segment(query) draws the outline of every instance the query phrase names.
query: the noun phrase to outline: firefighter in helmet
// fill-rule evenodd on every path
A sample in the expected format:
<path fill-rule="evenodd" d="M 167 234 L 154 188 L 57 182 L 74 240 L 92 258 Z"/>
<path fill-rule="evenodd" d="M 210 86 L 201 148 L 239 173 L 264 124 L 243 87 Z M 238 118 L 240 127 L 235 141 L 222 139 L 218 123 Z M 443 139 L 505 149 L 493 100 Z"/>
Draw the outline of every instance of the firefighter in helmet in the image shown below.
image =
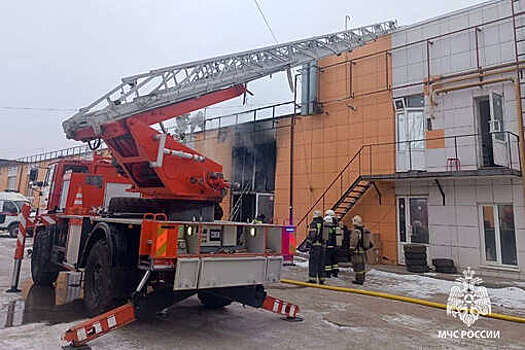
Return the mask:
<path fill-rule="evenodd" d="M 328 210 L 325 212 L 324 225 L 326 229 L 327 240 L 328 240 L 327 244 L 325 262 L 325 269 L 327 278 L 332 277 L 338 277 L 339 269 L 336 259 L 335 249 L 336 245 L 336 233 L 337 221 L 334 210 Z"/>
<path fill-rule="evenodd" d="M 324 264 L 326 247 L 326 239 L 323 239 L 323 218 L 320 210 L 314 210 L 313 219 L 309 226 L 309 230 L 307 238 L 307 243 L 310 247 L 309 264 L 309 283 L 315 283 L 324 284 L 325 268 Z"/>
<path fill-rule="evenodd" d="M 355 215 L 352 219 L 352 230 L 350 236 L 350 250 L 352 266 L 355 274 L 355 279 L 352 283 L 361 285 L 365 282 L 366 256 L 366 250 L 370 249 L 372 244 L 370 240 L 370 232 L 365 228 L 364 228 L 361 216 Z"/>

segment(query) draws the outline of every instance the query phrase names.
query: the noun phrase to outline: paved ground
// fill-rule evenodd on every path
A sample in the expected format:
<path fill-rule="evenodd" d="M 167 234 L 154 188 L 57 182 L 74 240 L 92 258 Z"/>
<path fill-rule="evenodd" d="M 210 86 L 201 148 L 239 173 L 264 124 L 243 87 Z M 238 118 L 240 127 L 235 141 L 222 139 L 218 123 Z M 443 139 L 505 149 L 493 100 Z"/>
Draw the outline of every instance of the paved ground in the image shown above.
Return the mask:
<path fill-rule="evenodd" d="M 209 311 L 202 308 L 196 298 L 190 298 L 171 308 L 166 316 L 146 322 L 137 322 L 92 342 L 92 349 L 230 349 L 234 348 L 311 349 L 431 349 L 524 349 L 524 325 L 491 319 L 481 319 L 470 328 L 476 330 L 487 329 L 500 331 L 500 340 L 473 339 L 438 339 L 438 330 L 462 330 L 466 329 L 459 320 L 448 317 L 445 311 L 409 304 L 365 296 L 280 284 L 268 287 L 269 294 L 286 299 L 300 306 L 304 321 L 297 323 L 284 322 L 272 313 L 232 304 L 224 310 Z M 10 295 L 3 292 L 8 287 L 15 241 L 0 235 L 0 349 L 58 349 L 60 336 L 65 329 L 84 318 L 81 302 L 59 307 L 53 305 L 54 293 L 53 289 L 32 287 L 25 299 L 19 295 Z M 410 275 L 404 277 L 396 273 L 379 271 L 376 267 L 370 274 L 366 289 L 381 289 L 398 294 L 416 295 L 445 304 L 447 296 L 444 290 L 448 283 L 437 279 L 437 275 L 422 277 Z M 525 307 L 521 308 L 523 290 L 519 288 L 522 284 L 509 281 L 498 281 L 503 289 L 489 289 L 496 292 L 498 304 L 495 311 L 519 314 L 525 314 Z M 282 277 L 305 280 L 306 271 L 304 266 L 286 267 Z M 330 284 L 350 286 L 351 272 L 346 270 L 340 280 L 331 279 Z M 28 284 L 29 270 L 29 260 L 24 260 L 22 277 Z M 8 317 L 9 310 L 15 311 Z M 514 302 L 520 308 L 513 308 Z"/>

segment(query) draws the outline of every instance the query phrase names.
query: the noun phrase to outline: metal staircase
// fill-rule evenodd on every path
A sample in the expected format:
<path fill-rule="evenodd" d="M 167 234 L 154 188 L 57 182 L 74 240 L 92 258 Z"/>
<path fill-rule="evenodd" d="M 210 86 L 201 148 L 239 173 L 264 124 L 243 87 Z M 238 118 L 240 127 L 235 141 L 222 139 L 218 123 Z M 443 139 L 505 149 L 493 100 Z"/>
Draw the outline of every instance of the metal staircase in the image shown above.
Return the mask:
<path fill-rule="evenodd" d="M 266 47 L 158 69 L 144 73 L 123 78 L 121 83 L 86 107 L 82 108 L 74 115 L 63 123 L 64 130 L 68 138 L 74 137 L 74 133 L 81 128 L 90 127 L 100 133 L 101 126 L 107 123 L 134 115 L 138 113 L 173 104 L 234 86 L 246 84 L 251 81 L 282 71 L 288 71 L 293 68 L 315 60 L 353 50 L 395 30 L 397 26 L 396 21 L 387 21 L 371 25 L 349 30 Z"/>
<path fill-rule="evenodd" d="M 363 145 L 354 155 L 334 178 L 317 199 L 304 214 L 297 223 L 297 231 L 302 230 L 307 233 L 307 226 L 314 210 L 320 210 L 333 209 L 339 218 L 344 218 L 366 193 L 371 186 L 377 191 L 379 203 L 381 204 L 381 194 L 374 181 L 374 177 L 382 174 L 376 174 L 380 169 L 374 170 L 374 162 L 372 158 L 374 153 L 373 146 L 383 146 L 380 144 L 378 145 L 371 144 L 367 145 Z M 301 251 L 306 251 L 306 239 L 297 248 Z"/>
<path fill-rule="evenodd" d="M 341 197 L 330 209 L 334 210 L 337 216 L 343 218 L 355 205 L 359 200 L 366 192 L 371 185 L 371 182 L 359 176 L 352 184 L 348 189 Z"/>

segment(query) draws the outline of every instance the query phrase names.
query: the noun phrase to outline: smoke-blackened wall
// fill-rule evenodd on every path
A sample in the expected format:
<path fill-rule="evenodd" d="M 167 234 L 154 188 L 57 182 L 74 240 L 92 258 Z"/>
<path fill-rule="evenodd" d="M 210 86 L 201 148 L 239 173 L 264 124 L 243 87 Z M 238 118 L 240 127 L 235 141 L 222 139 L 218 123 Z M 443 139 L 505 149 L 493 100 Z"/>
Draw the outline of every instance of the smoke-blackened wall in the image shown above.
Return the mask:
<path fill-rule="evenodd" d="M 275 131 L 271 120 L 269 121 L 263 121 L 241 125 L 235 128 L 232 153 L 233 161 L 233 180 L 239 184 L 241 189 L 257 192 L 273 192 L 275 187 L 276 138 Z"/>

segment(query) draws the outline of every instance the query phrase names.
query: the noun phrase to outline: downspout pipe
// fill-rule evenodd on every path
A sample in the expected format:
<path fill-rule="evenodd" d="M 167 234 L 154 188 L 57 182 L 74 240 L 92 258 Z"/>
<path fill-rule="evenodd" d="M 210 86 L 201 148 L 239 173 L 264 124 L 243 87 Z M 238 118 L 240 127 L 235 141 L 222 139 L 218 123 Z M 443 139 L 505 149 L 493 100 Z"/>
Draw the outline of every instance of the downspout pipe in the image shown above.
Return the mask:
<path fill-rule="evenodd" d="M 289 155 L 290 159 L 289 184 L 289 225 L 293 225 L 293 202 L 294 198 L 293 193 L 293 183 L 294 169 L 293 165 L 294 157 L 294 135 L 295 119 L 297 112 L 297 81 L 300 74 L 296 74 L 294 78 L 294 110 L 292 115 L 290 119 L 290 151 Z"/>

